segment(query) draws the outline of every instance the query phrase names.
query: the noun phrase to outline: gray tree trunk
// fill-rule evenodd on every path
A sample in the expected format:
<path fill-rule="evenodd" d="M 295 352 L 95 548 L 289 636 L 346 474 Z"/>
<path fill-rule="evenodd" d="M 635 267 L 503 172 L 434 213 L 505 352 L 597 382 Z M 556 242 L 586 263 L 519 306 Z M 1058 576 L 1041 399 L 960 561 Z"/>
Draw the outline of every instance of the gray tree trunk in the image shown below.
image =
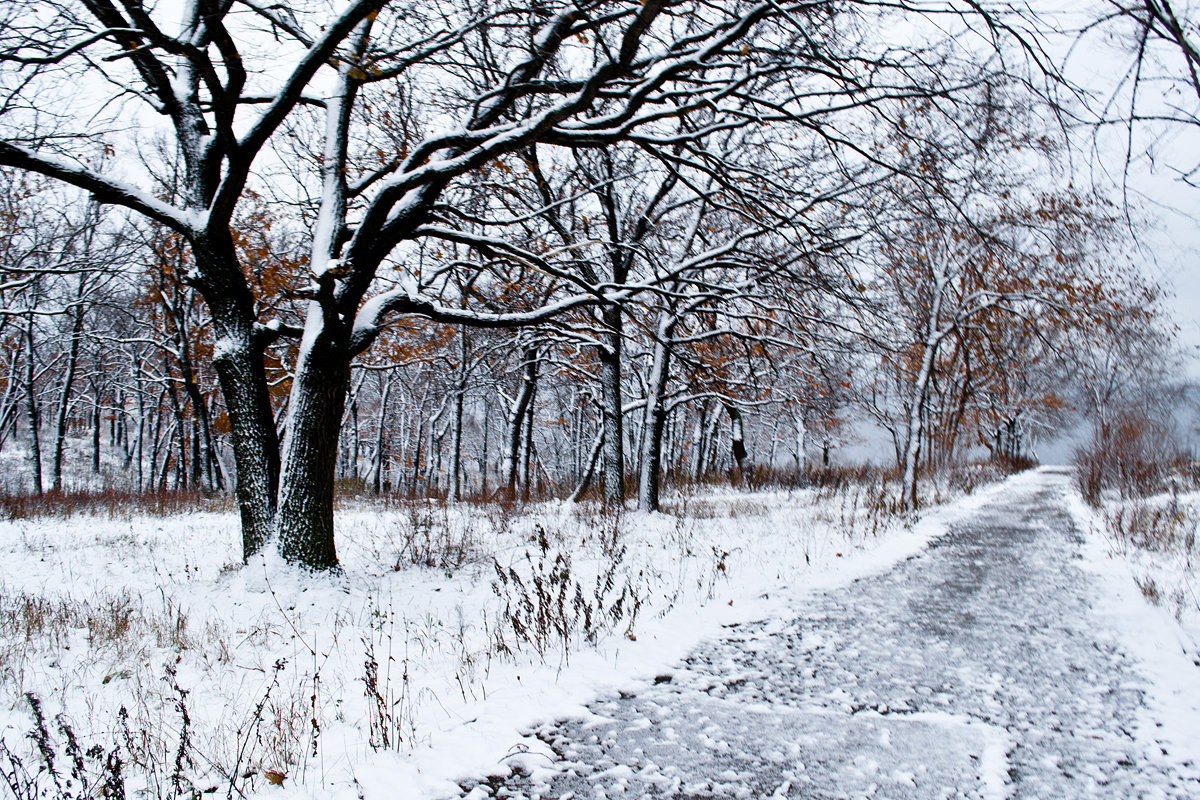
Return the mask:
<path fill-rule="evenodd" d="M 264 342 L 255 332 L 253 299 L 242 283 L 226 291 L 209 293 L 205 298 L 211 312 L 216 345 L 213 362 L 225 402 L 230 425 L 236 477 L 235 490 L 241 521 L 244 559 L 259 551 L 274 533 L 276 504 L 280 474 L 280 456 L 279 439 L 268 390 L 269 385 L 263 359 Z M 334 425 L 341 422 L 340 408 L 334 419 Z M 198 256 L 203 252 L 202 248 L 195 248 Z"/>
<path fill-rule="evenodd" d="M 458 371 L 455 400 L 452 436 L 452 454 L 451 473 L 449 491 L 451 500 L 456 501 L 461 500 L 461 467 L 464 403 L 468 379 L 467 368 L 468 344 L 465 327 L 460 332 L 460 359 Z"/>
<path fill-rule="evenodd" d="M 289 403 L 288 426 L 283 448 L 276 527 L 280 553 L 288 561 L 313 569 L 332 570 L 338 567 L 334 536 L 333 491 L 337 465 L 339 435 L 350 387 L 351 364 L 346 327 L 316 299 L 309 306 L 304 343 L 298 356 Z"/>
<path fill-rule="evenodd" d="M 528 415 L 528 409 L 532 402 L 538 376 L 537 347 L 526 347 L 523 351 L 523 361 L 520 386 L 517 397 L 511 407 L 508 419 L 508 433 L 503 468 L 503 478 L 510 493 L 515 494 L 520 463 L 520 457 L 523 427 Z"/>
<path fill-rule="evenodd" d="M 52 464 L 52 491 L 62 491 L 62 468 L 68 413 L 72 389 L 77 371 L 80 340 L 82 336 L 83 322 L 85 310 L 82 301 L 85 278 L 80 277 L 78 292 L 72 318 L 71 337 L 55 422 L 55 443 Z"/>
<path fill-rule="evenodd" d="M 642 447 L 638 493 L 638 509 L 644 511 L 657 511 L 659 507 L 663 432 L 666 415 L 664 399 L 670 366 L 669 338 L 674 327 L 674 318 L 662 318 L 656 333 L 651 366 L 647 379 L 647 396 L 642 435 Z"/>
<path fill-rule="evenodd" d="M 32 310 L 27 316 L 25 331 L 27 357 L 26 364 L 25 386 L 27 398 L 27 421 L 30 439 L 30 454 L 29 458 L 35 496 L 41 496 L 44 491 L 41 472 L 41 456 L 39 431 L 40 425 L 40 417 L 36 393 L 36 377 L 34 323 L 34 316 Z"/>
<path fill-rule="evenodd" d="M 604 310 L 603 320 L 608 330 L 602 337 L 603 344 L 600 350 L 601 407 L 604 431 L 601 472 L 604 505 L 617 508 L 623 507 L 625 497 L 624 488 L 624 440 L 621 381 L 622 353 L 622 315 L 619 307 Z"/>
<path fill-rule="evenodd" d="M 384 483 L 383 476 L 385 462 L 385 428 L 387 408 L 391 390 L 392 381 L 390 372 L 383 372 L 380 379 L 382 384 L 374 458 L 373 487 L 373 494 L 380 495 Z"/>

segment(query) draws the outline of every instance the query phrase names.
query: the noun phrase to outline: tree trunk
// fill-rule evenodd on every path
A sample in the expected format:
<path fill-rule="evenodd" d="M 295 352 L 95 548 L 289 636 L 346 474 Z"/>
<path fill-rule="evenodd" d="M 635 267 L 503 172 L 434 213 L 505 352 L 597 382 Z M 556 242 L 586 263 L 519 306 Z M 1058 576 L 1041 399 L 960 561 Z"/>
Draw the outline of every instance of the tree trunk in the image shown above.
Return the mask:
<path fill-rule="evenodd" d="M 215 342 L 213 363 L 224 398 L 231 431 L 236 479 L 235 492 L 240 512 L 244 560 L 260 550 L 274 533 L 276 502 L 280 472 L 279 440 L 271 405 L 262 347 L 254 333 L 252 308 L 248 293 L 243 304 L 223 295 L 207 299 L 212 312 Z M 341 422 L 340 408 L 334 419 L 334 425 Z"/>
<path fill-rule="evenodd" d="M 489 447 L 490 412 L 485 395 L 484 402 L 484 407 L 482 431 L 482 450 L 480 460 L 480 465 L 481 495 L 486 498 L 488 490 Z"/>
<path fill-rule="evenodd" d="M 807 459 L 806 450 L 807 428 L 805 421 L 805 413 L 803 410 L 798 414 L 793 413 L 793 420 L 796 428 L 794 457 L 799 475 L 804 476 Z"/>
<path fill-rule="evenodd" d="M 298 356 L 289 403 L 289 416 L 283 452 L 276 523 L 280 553 L 287 561 L 313 569 L 332 570 L 338 567 L 334 535 L 333 490 L 337 466 L 339 434 L 349 392 L 351 371 L 346 330 L 333 313 L 325 313 L 319 300 L 311 300 L 309 306 L 305 334 Z"/>
<path fill-rule="evenodd" d="M 705 433 L 706 429 L 708 402 L 701 403 L 697 411 L 697 416 L 690 449 L 690 464 L 692 481 L 697 482 L 703 477 L 704 461 L 704 453 L 706 446 L 706 440 Z"/>
<path fill-rule="evenodd" d="M 731 403 L 726 403 L 725 407 L 730 419 L 731 453 L 740 478 L 745 479 L 745 461 L 747 453 L 744 441 L 744 426 L 742 414 L 738 408 Z"/>
<path fill-rule="evenodd" d="M 21 386 L 19 362 L 21 352 L 24 346 L 23 337 L 19 337 L 16 341 L 16 348 L 9 353 L 9 360 L 4 394 L 0 402 L 0 449 L 2 449 L 11 427 L 15 433 L 16 421 L 19 416 L 20 402 L 20 390 Z"/>
<path fill-rule="evenodd" d="M 166 390 L 176 421 L 176 434 L 178 446 L 178 457 L 176 463 L 176 490 L 186 489 L 187 475 L 186 459 L 187 455 L 187 441 L 184 410 L 177 393 L 174 381 L 166 355 L 163 355 L 163 364 L 166 383 Z M 166 472 L 164 467 L 164 481 Z M 170 449 L 168 444 L 168 453 Z"/>
<path fill-rule="evenodd" d="M 25 333 L 27 353 L 25 383 L 27 398 L 27 420 L 30 438 L 30 454 L 29 458 L 35 496 L 41 496 L 44 491 L 41 472 L 41 459 L 39 429 L 40 419 L 36 393 L 36 375 L 34 329 L 34 316 L 31 311 L 27 316 Z"/>
<path fill-rule="evenodd" d="M 608 330 L 601 338 L 603 343 L 599 350 L 602 415 L 604 430 L 601 472 L 604 505 L 620 509 L 624 503 L 624 440 L 621 381 L 622 351 L 622 331 L 623 319 L 619 307 L 604 310 L 603 321 Z"/>
<path fill-rule="evenodd" d="M 101 431 L 103 420 L 102 415 L 101 394 L 98 385 L 95 389 L 93 400 L 92 439 L 92 470 L 93 474 L 99 474 L 100 470 L 100 457 Z"/>
<path fill-rule="evenodd" d="M 907 427 L 903 453 L 903 466 L 901 508 L 914 509 L 918 506 L 917 488 L 918 472 L 921 439 L 924 432 L 924 420 L 929 381 L 937 351 L 937 342 L 931 339 L 924 350 L 922 360 L 909 403 Z"/>
<path fill-rule="evenodd" d="M 532 401 L 537 379 L 537 347 L 528 347 L 523 350 L 523 360 L 521 382 L 516 399 L 509 411 L 507 444 L 503 464 L 503 478 L 510 493 L 515 495 L 519 464 L 519 460 L 523 426 L 527 416 L 527 409 Z"/>
<path fill-rule="evenodd" d="M 660 321 L 654 343 L 652 361 L 647 381 L 647 395 L 642 434 L 642 446 L 638 493 L 638 509 L 642 511 L 657 511 L 659 507 L 661 474 L 662 439 L 666 414 L 664 398 L 670 367 L 670 353 L 668 342 L 674 326 L 674 320 L 665 316 Z"/>
<path fill-rule="evenodd" d="M 62 491 L 62 466 L 67 423 L 67 417 L 72 388 L 77 370 L 79 347 L 83 327 L 84 309 L 82 302 L 85 279 L 81 277 L 72 320 L 71 337 L 55 422 L 55 446 L 52 464 L 52 491 Z"/>
<path fill-rule="evenodd" d="M 604 433 L 602 426 L 596 435 L 590 451 L 586 467 L 575 489 L 568 499 L 568 502 L 577 502 L 587 490 L 595 473 L 595 468 L 602 448 Z"/>
<path fill-rule="evenodd" d="M 373 494 L 380 495 L 383 485 L 383 474 L 386 461 L 384 452 L 385 444 L 385 428 L 387 407 L 390 395 L 392 381 L 390 372 L 383 372 L 380 379 L 382 383 L 375 452 L 375 462 L 373 478 Z"/>
<path fill-rule="evenodd" d="M 467 382 L 467 372 L 468 342 L 465 327 L 460 332 L 460 358 L 455 398 L 452 437 L 451 472 L 449 491 L 450 499 L 457 502 L 461 497 L 461 463 L 464 405 Z"/>
<path fill-rule="evenodd" d="M 185 393 L 196 417 L 194 423 L 203 441 L 203 465 L 198 459 L 194 459 L 194 470 L 197 476 L 203 475 L 206 491 L 211 492 L 223 488 L 222 472 L 218 461 L 207 404 L 197 380 L 184 320 L 176 318 L 176 331 L 178 350 L 177 360 Z M 182 303 L 177 301 L 175 308 L 181 307 Z"/>
<path fill-rule="evenodd" d="M 534 444 L 535 404 L 537 389 L 535 370 L 535 380 L 532 385 L 532 389 L 526 409 L 526 421 L 524 427 L 524 442 L 522 464 L 522 499 L 528 501 L 531 496 L 533 474 L 531 470 L 534 457 Z"/>

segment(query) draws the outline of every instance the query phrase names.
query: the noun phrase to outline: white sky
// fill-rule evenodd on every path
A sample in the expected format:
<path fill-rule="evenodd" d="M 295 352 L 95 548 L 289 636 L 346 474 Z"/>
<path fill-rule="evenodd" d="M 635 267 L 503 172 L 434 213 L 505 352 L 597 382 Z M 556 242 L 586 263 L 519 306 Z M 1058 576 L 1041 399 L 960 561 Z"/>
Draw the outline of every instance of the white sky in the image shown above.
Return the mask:
<path fill-rule="evenodd" d="M 1149 275 L 1169 285 L 1175 291 L 1168 304 L 1179 330 L 1179 343 L 1187 354 L 1186 373 L 1192 380 L 1200 380 L 1200 174 L 1191 176 L 1196 186 L 1189 185 L 1180 176 L 1200 164 L 1200 125 L 1166 124 L 1135 128 L 1131 141 L 1124 126 L 1114 126 L 1095 138 L 1095 149 L 1079 153 L 1080 167 L 1090 159 L 1097 185 L 1106 186 L 1118 197 L 1125 191 L 1134 214 L 1149 224 L 1138 236 L 1137 264 Z M 1111 111 L 1114 115 L 1128 110 L 1128 95 L 1121 93 L 1128 84 L 1121 85 L 1134 61 L 1131 41 L 1121 39 L 1113 26 L 1083 38 L 1068 37 L 1059 42 L 1071 48 L 1067 57 L 1065 47 L 1063 59 L 1067 79 L 1094 91 L 1094 99 L 1107 99 L 1116 93 L 1123 103 Z M 1147 72 L 1139 94 L 1143 111 L 1176 105 L 1194 113 L 1199 103 L 1181 81 L 1183 65 L 1172 49 L 1164 47 L 1153 53 L 1163 60 Z M 1094 16 L 1098 4 L 1067 4 L 1066 9 L 1052 7 L 1059 3 L 1044 3 L 1042 8 L 1071 27 L 1071 22 Z M 1186 11 L 1190 19 L 1200 18 L 1200 9 L 1187 0 L 1176 0 L 1176 12 Z M 1126 174 L 1125 153 L 1131 149 L 1133 156 Z"/>

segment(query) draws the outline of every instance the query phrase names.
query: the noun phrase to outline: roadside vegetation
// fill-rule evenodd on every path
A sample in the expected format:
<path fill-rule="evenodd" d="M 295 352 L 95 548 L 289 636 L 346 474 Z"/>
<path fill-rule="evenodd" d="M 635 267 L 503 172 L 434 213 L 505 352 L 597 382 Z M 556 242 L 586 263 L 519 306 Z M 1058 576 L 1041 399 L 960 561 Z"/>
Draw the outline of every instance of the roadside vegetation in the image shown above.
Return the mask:
<path fill-rule="evenodd" d="M 1077 452 L 1075 460 L 1081 492 L 1099 515 L 1114 552 L 1129 562 L 1135 580 L 1147 601 L 1168 611 L 1187 631 L 1194 641 L 1200 641 L 1200 547 L 1196 546 L 1200 527 L 1200 461 L 1181 445 L 1181 427 L 1193 422 L 1194 417 L 1172 418 L 1169 407 L 1156 402 L 1123 407 L 1107 425 L 1095 427 L 1091 441 Z"/>

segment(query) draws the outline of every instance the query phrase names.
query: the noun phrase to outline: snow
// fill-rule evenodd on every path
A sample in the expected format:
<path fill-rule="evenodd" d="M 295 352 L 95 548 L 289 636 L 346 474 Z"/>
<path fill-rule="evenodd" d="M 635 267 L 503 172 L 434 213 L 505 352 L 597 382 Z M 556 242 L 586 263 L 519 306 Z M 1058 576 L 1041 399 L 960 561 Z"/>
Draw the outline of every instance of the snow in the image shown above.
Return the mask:
<path fill-rule="evenodd" d="M 804 652 L 854 661 L 871 655 L 822 622 L 817 599 L 870 575 L 889 581 L 891 568 L 923 552 L 956 524 L 1048 480 L 1037 472 L 988 487 L 934 510 L 913 526 L 874 524 L 855 488 L 842 493 L 713 491 L 668 499 L 666 514 L 626 514 L 621 521 L 575 505 L 548 502 L 514 514 L 500 508 L 396 503 L 344 507 L 337 515 L 344 574 L 332 578 L 299 573 L 268 554 L 239 565 L 236 515 L 90 516 L 0 522 L 0 558 L 13 566 L 0 581 L 0 731 L 9 747 L 26 751 L 30 718 L 23 691 L 42 697 L 49 721 L 62 711 L 85 743 L 112 747 L 122 736 L 116 712 L 126 706 L 131 730 L 148 732 L 147 755 L 160 758 L 156 781 L 164 781 L 181 729 L 168 666 L 185 692 L 197 764 L 188 772 L 198 788 L 221 784 L 221 773 L 254 772 L 239 785 L 249 798 L 435 798 L 458 794 L 460 781 L 523 771 L 546 785 L 562 767 L 548 743 L 527 734 L 558 719 L 574 719 L 601 742 L 618 735 L 695 745 L 726 760 L 704 791 L 738 792 L 738 746 L 723 722 L 722 694 L 743 695 L 744 710 L 769 730 L 830 714 L 851 720 L 825 743 L 782 739 L 757 755 L 781 771 L 771 790 L 784 797 L 820 774 L 798 745 L 824 752 L 873 742 L 865 757 L 841 767 L 856 782 L 900 789 L 927 779 L 904 760 L 928 742 L 954 742 L 939 781 L 959 770 L 977 775 L 983 798 L 1006 797 L 1014 735 L 1006 726 L 944 706 L 947 688 L 933 679 L 902 696 L 878 695 L 860 711 L 856 691 L 831 682 L 801 709 L 752 696 L 738 687 L 777 655 L 780 636 Z M 1146 679 L 1130 682 L 1130 693 L 1149 688 L 1138 741 L 1146 752 L 1168 741 L 1155 763 L 1195 758 L 1200 732 L 1192 641 L 1165 612 L 1144 602 L 1123 559 L 1114 558 L 1089 509 L 1068 495 L 1073 518 L 1090 526 L 1083 561 L 1100 584 L 1096 612 L 1112 626 L 1100 639 L 1135 654 Z M 570 554 L 570 581 L 589 603 L 616 560 L 605 609 L 624 588 L 642 602 L 634 625 L 627 614 L 597 627 L 594 646 L 578 621 L 562 635 L 551 631 L 538 652 L 503 619 L 504 599 L 521 599 L 497 579 L 495 564 L 516 570 L 527 586 L 550 575 L 559 554 Z M 687 714 L 709 716 L 694 741 L 683 718 L 655 699 L 679 691 L 703 691 L 704 672 L 680 666 L 685 654 L 734 630 L 747 662 L 712 664 L 721 686 Z M 684 779 L 669 760 L 638 765 L 613 763 L 577 768 L 608 787 L 649 781 L 666 790 Z M 986 715 L 1001 718 L 1008 707 L 987 697 L 1019 697 L 998 665 L 991 674 L 960 673 L 956 682 L 974 687 Z M 19 601 L 44 599 L 65 619 L 26 639 L 18 634 Z M 653 730 L 643 716 L 623 717 L 594 699 L 633 696 L 657 709 Z M 903 648 L 891 648 L 892 670 L 929 670 Z M 130 622 L 122 637 L 104 628 L 114 608 Z M 798 609 L 818 615 L 799 632 L 794 629 Z M 265 769 L 287 774 L 282 787 L 267 784 Z M 610 541 L 615 526 L 625 553 L 617 560 Z M 374 696 L 368 695 L 368 661 L 374 663 Z"/>
<path fill-rule="evenodd" d="M 22 693 L 32 690 L 45 702 L 48 720 L 63 710 L 82 739 L 113 746 L 120 706 L 159 742 L 165 762 L 180 726 L 165 668 L 174 667 L 191 717 L 194 747 L 217 767 L 198 764 L 196 783 L 215 783 L 237 763 L 237 744 L 228 729 L 250 731 L 257 703 L 269 719 L 247 745 L 238 769 L 259 771 L 242 789 L 275 797 L 436 797 L 457 791 L 458 779 L 536 762 L 539 754 L 508 751 L 524 744 L 523 731 L 543 720 L 584 714 L 584 703 L 596 696 L 620 693 L 667 673 L 698 640 L 719 634 L 723 626 L 779 614 L 799 594 L 878 571 L 915 552 L 943 530 L 933 517 L 909 529 L 897 524 L 873 527 L 855 491 L 822 497 L 806 492 L 712 493 L 667 500 L 681 516 L 625 514 L 619 538 L 626 549 L 606 605 L 626 586 L 642 600 L 635 625 L 627 630 L 629 616 L 600 628 L 599 642 L 591 647 L 580 629 L 547 643 L 542 658 L 504 627 L 492 559 L 525 575 L 569 552 L 572 577 L 590 598 L 611 557 L 605 553 L 616 520 L 560 502 L 541 505 L 520 516 L 494 509 L 399 504 L 382 511 L 370 505 L 339 511 L 339 549 L 346 572 L 334 579 L 300 574 L 269 554 L 239 566 L 240 537 L 235 514 L 199 513 L 177 516 L 82 516 L 0 522 L 0 559 L 19 566 L 0 579 L 4 606 L 46 599 L 61 609 L 60 633 L 19 642 L 9 628 L 0 641 L 0 730 L 11 747 L 21 743 L 31 721 Z M 391 747 L 372 749 L 364 665 L 373 650 Z M 108 640 L 93 618 L 114 607 L 133 620 L 126 635 Z M 269 768 L 289 775 L 281 787 L 267 785 L 260 774 Z M 318 718 L 317 755 L 312 755 L 313 694 Z M 516 655 L 500 653 L 497 638 L 503 636 Z M 536 543 L 538 527 L 545 531 L 546 553 Z"/>
<path fill-rule="evenodd" d="M 1100 584 L 1098 610 L 1117 631 L 1117 639 L 1134 652 L 1143 654 L 1142 666 L 1152 688 L 1147 697 L 1147 709 L 1138 731 L 1139 739 L 1152 751 L 1161 739 L 1171 743 L 1161 757 L 1189 761 L 1200 758 L 1200 695 L 1196 688 L 1200 673 L 1200 612 L 1192 596 L 1174 611 L 1148 602 L 1137 582 L 1154 573 L 1162 584 L 1194 581 L 1194 572 L 1169 553 L 1156 554 L 1135 550 L 1113 538 L 1100 513 L 1086 505 L 1076 493 L 1067 496 L 1071 510 L 1080 528 L 1088 533 L 1083 551 L 1085 563 Z M 1183 503 L 1198 503 L 1200 496 L 1183 497 Z"/>
<path fill-rule="evenodd" d="M 1168 737 L 1161 703 L 1147 701 L 1164 690 L 1145 662 L 1158 658 L 1127 637 L 1095 606 L 1111 588 L 1080 567 L 1083 538 L 1063 502 L 1071 490 L 1069 476 L 1050 470 L 1015 477 L 970 513 L 946 514 L 950 531 L 919 555 L 862 581 L 809 594 L 783 616 L 741 624 L 700 645 L 673 672 L 672 681 L 596 701 L 589 710 L 610 720 L 603 729 L 566 720 L 542 726 L 533 733 L 559 756 L 559 775 L 551 779 L 516 776 L 493 788 L 492 797 L 557 797 L 572 789 L 582 796 L 655 795 L 658 782 L 642 779 L 642 774 L 664 775 L 689 796 L 999 797 L 1195 797 L 1200 786 L 1200 740 Z M 629 766 L 633 779 L 609 779 L 613 766 Z"/>

